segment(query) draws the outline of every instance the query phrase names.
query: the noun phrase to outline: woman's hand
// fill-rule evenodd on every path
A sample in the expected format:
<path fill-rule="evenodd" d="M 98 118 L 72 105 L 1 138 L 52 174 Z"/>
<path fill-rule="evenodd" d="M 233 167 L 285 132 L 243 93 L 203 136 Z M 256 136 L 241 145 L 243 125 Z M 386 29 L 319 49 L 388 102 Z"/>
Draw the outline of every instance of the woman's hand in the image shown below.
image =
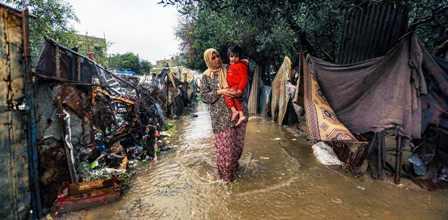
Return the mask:
<path fill-rule="evenodd" d="M 218 95 L 223 95 L 231 97 L 239 97 L 243 94 L 241 93 L 243 92 L 235 90 L 231 89 L 219 89 L 217 92 Z"/>
<path fill-rule="evenodd" d="M 229 95 L 229 89 L 219 89 L 218 91 L 217 89 L 217 94 L 220 95 L 230 96 Z"/>

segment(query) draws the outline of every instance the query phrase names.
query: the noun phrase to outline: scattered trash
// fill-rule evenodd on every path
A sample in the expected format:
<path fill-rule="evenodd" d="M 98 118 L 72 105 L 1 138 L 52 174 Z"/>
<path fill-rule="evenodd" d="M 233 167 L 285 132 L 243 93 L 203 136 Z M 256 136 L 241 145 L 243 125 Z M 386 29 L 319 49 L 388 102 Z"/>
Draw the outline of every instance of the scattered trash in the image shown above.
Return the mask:
<path fill-rule="evenodd" d="M 120 198 L 121 194 L 120 184 L 117 179 L 112 179 L 108 180 L 99 180 L 87 182 L 77 183 L 72 183 L 64 186 L 57 198 L 54 205 L 52 209 L 53 213 L 57 216 L 61 214 L 82 209 L 94 207 L 99 205 L 106 204 L 111 202 L 116 201 Z"/>
<path fill-rule="evenodd" d="M 361 186 L 357 186 L 356 188 L 361 190 L 364 191 L 366 190 L 366 188 Z"/>
<path fill-rule="evenodd" d="M 260 156 L 260 159 L 265 160 L 269 160 L 270 158 L 271 157 Z"/>
<path fill-rule="evenodd" d="M 342 199 L 338 198 L 332 198 L 331 201 L 332 202 L 336 204 L 342 204 L 343 203 Z"/>
<path fill-rule="evenodd" d="M 160 131 L 160 136 L 171 137 L 171 134 L 169 132 L 165 131 L 161 132 Z"/>
<path fill-rule="evenodd" d="M 274 140 L 278 141 L 282 139 L 280 138 L 276 137 L 278 138 L 274 138 Z"/>
<path fill-rule="evenodd" d="M 343 164 L 338 158 L 332 148 L 325 143 L 323 142 L 318 142 L 312 146 L 313 152 L 316 158 L 321 164 L 329 166 L 332 165 L 343 165 Z"/>
<path fill-rule="evenodd" d="M 414 173 L 419 176 L 424 176 L 426 173 L 426 165 L 424 163 L 417 154 L 413 154 L 408 160 L 413 166 Z"/>

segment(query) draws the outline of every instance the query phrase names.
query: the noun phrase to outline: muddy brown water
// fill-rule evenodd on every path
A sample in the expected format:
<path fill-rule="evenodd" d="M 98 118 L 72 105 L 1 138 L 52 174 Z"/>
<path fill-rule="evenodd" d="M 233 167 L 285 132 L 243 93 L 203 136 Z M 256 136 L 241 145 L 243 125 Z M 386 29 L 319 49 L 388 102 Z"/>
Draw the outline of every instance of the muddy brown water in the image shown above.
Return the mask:
<path fill-rule="evenodd" d="M 85 211 L 76 212 L 62 217 L 66 219 L 448 219 L 448 191 L 429 192 L 410 186 L 397 186 L 386 182 L 373 180 L 367 177 L 354 178 L 348 174 L 321 165 L 315 160 L 310 146 L 305 141 L 273 123 L 259 118 L 251 120 L 248 124 L 245 149 L 242 157 L 238 180 L 231 184 L 224 184 L 216 178 L 216 169 L 214 158 L 213 138 L 208 113 L 204 105 L 200 105 L 197 113 L 198 117 L 185 117 L 177 122 L 178 132 L 174 141 L 175 151 L 163 156 L 146 168 L 141 169 L 133 180 L 130 191 L 124 195 L 120 201 Z"/>

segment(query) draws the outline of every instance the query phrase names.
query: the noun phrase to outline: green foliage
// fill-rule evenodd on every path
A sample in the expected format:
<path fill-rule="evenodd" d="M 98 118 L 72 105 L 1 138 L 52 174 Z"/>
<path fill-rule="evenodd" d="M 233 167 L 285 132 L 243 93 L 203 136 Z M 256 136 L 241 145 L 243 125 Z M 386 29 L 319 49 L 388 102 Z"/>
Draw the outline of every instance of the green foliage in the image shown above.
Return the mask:
<path fill-rule="evenodd" d="M 81 54 L 86 55 L 90 51 L 95 53 L 96 62 L 105 66 L 107 66 L 107 43 L 105 40 L 102 42 L 94 44 L 90 40 L 86 40 L 84 36 L 79 36 L 70 24 L 72 22 L 77 22 L 78 20 L 71 5 L 66 0 L 30 0 L 26 1 L 20 0 L 0 0 L 0 2 L 5 2 L 17 8 L 25 8 L 24 3 L 26 2 L 32 16 L 30 19 L 30 40 L 31 54 L 33 63 L 36 63 L 40 54 L 42 44 L 45 38 L 52 38 L 57 42 L 69 48 L 78 48 Z"/>
<path fill-rule="evenodd" d="M 255 26 L 250 18 L 238 15 L 232 10 L 217 11 L 204 9 L 197 7 L 190 7 L 188 11 L 184 9 L 183 13 L 186 13 L 181 24 L 178 28 L 177 35 L 183 42 L 182 46 L 187 59 L 187 66 L 194 69 L 205 69 L 205 67 L 202 56 L 203 51 L 208 48 L 213 47 L 219 50 L 223 56 L 226 54 L 226 48 L 231 44 L 240 44 L 248 56 L 256 60 L 261 63 L 272 57 L 272 48 L 276 47 L 278 42 L 285 40 L 289 42 L 293 40 L 292 34 L 291 30 L 279 28 L 279 26 L 275 26 L 274 19 L 272 25 L 267 29 L 263 27 L 259 27 Z"/>
<path fill-rule="evenodd" d="M 409 14 L 411 26 L 414 24 L 419 23 L 419 26 L 415 29 L 420 38 L 425 44 L 427 48 L 433 48 L 441 44 L 444 40 L 448 40 L 448 0 L 428 0 L 412 1 L 408 0 L 407 3 L 410 10 Z"/>
<path fill-rule="evenodd" d="M 151 67 L 152 69 L 152 65 L 149 61 L 145 60 L 142 60 L 140 63 L 140 71 L 142 74 L 146 73 L 150 73 Z"/>
<path fill-rule="evenodd" d="M 310 53 L 327 60 L 334 61 L 342 41 L 343 27 L 347 14 L 353 9 L 370 1 L 367 0 L 280 0 L 276 1 L 260 0 L 225 0 L 221 1 L 203 0 L 173 0 L 167 1 L 161 0 L 161 4 L 175 6 L 183 16 L 183 20 L 177 31 L 177 36 L 182 40 L 182 48 L 187 59 L 187 64 L 190 68 L 199 69 L 205 69 L 202 54 L 206 48 L 213 47 L 220 50 L 221 54 L 225 56 L 225 48 L 230 43 L 238 43 L 245 49 L 249 57 L 263 67 L 264 73 L 269 65 L 277 69 L 286 54 L 296 61 L 298 52 Z M 422 20 L 429 17 L 430 22 L 423 23 L 418 26 L 417 32 L 430 50 L 447 34 L 447 14 L 448 0 L 383 0 L 393 3 L 398 7 L 409 7 L 410 22 Z M 443 9 L 445 13 L 436 14 L 438 9 Z"/>
<path fill-rule="evenodd" d="M 31 0 L 27 1 L 17 0 L 0 0 L 0 1 L 5 2 L 19 8 L 24 8 L 24 2 L 28 2 L 28 4 L 30 11 L 33 16 L 30 20 L 30 41 L 32 60 L 36 63 L 40 51 L 43 40 L 47 37 L 52 38 L 58 42 L 66 46 L 71 47 L 75 46 L 78 38 L 73 28 L 68 25 L 72 21 L 77 21 L 77 18 L 73 10 L 72 6 L 63 0 Z"/>
<path fill-rule="evenodd" d="M 109 66 L 108 65 L 108 60 L 107 51 L 108 43 L 105 38 L 100 38 L 89 36 L 81 35 L 77 35 L 77 42 L 75 42 L 69 45 L 74 45 L 74 47 L 78 48 L 78 51 L 80 54 L 87 55 L 92 52 L 94 53 L 95 61 L 105 67 Z"/>
<path fill-rule="evenodd" d="M 131 70 L 138 74 L 150 73 L 149 72 L 152 67 L 152 64 L 148 61 L 139 59 L 138 55 L 134 54 L 135 53 L 127 52 L 129 53 L 119 54 L 114 54 L 110 56 L 109 61 L 109 68 L 114 69 L 126 69 Z"/>

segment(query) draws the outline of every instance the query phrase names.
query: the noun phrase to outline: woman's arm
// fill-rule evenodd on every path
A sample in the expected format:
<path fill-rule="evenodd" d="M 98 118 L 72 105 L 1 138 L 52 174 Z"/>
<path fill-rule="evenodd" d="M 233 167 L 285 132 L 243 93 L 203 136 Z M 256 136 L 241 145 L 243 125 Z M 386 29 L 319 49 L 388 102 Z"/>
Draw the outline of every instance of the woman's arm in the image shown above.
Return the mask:
<path fill-rule="evenodd" d="M 225 95 L 235 98 L 241 97 L 243 95 L 243 91 L 239 90 L 227 89 L 226 88 Z"/>
<path fill-rule="evenodd" d="M 200 91 L 201 96 L 204 103 L 211 104 L 215 103 L 219 98 L 219 95 L 217 94 L 217 90 L 211 88 L 210 81 L 208 80 L 206 75 L 203 75 L 201 82 Z"/>

